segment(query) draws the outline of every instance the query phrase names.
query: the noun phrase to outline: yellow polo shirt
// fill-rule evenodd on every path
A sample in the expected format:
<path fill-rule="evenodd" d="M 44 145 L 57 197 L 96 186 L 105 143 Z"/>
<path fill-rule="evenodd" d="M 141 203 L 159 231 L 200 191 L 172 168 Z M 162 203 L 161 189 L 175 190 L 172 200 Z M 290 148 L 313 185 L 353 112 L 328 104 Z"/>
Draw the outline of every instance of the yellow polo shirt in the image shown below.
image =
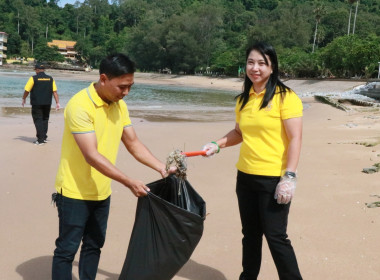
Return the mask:
<path fill-rule="evenodd" d="M 58 192 L 69 198 L 85 200 L 105 200 L 111 193 L 111 179 L 105 176 L 87 163 L 74 138 L 73 134 L 90 133 L 95 133 L 96 135 L 99 153 L 106 157 L 111 163 L 115 164 L 120 143 L 124 127 L 130 126 L 131 124 L 126 103 L 122 100 L 109 104 L 105 103 L 98 95 L 92 83 L 87 89 L 83 89 L 71 98 L 66 107 L 64 113 L 65 124 L 62 144 L 61 159 L 58 171 L 56 178 L 55 187 Z"/>
<path fill-rule="evenodd" d="M 30 92 L 32 89 L 34 85 L 34 81 L 33 77 L 30 77 L 28 81 L 27 82 L 27 83 L 24 88 L 24 90 Z M 57 91 L 57 87 L 54 78 L 53 80 L 53 92 L 56 91 Z"/>
<path fill-rule="evenodd" d="M 292 91 L 287 91 L 282 101 L 281 94 L 277 93 L 279 88 L 266 108 L 259 110 L 266 90 L 257 94 L 251 87 L 249 100 L 241 112 L 240 110 L 241 104 L 238 99 L 235 107 L 236 121 L 239 125 L 243 137 L 243 141 L 240 150 L 239 160 L 236 165 L 237 169 L 245 173 L 250 174 L 268 176 L 282 176 L 282 170 L 286 169 L 287 159 L 287 153 L 289 141 L 283 124 L 283 120 L 293 118 L 303 117 L 303 107 L 300 98 Z"/>

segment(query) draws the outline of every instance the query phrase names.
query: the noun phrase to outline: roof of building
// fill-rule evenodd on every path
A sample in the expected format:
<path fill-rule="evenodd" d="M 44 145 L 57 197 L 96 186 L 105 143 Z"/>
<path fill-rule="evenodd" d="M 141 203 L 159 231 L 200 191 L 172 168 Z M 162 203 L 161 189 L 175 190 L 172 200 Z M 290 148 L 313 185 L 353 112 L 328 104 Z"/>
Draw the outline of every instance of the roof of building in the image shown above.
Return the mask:
<path fill-rule="evenodd" d="M 73 48 L 75 46 L 76 42 L 77 41 L 72 41 L 56 40 L 52 40 L 52 42 L 48 42 L 48 46 L 56 46 L 60 49 Z"/>

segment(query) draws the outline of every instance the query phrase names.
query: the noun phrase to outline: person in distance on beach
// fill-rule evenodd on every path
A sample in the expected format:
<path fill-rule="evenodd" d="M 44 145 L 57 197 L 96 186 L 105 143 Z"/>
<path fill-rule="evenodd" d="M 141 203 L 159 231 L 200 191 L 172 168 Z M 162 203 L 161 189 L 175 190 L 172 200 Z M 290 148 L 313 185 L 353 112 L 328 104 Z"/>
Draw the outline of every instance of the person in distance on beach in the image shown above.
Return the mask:
<path fill-rule="evenodd" d="M 220 148 L 224 148 L 242 143 L 237 164 L 237 177 L 236 190 L 242 226 L 243 238 L 242 242 L 243 248 L 242 261 L 243 271 L 240 276 L 239 280 L 256 280 L 259 274 L 262 256 L 262 237 L 265 236 L 279 275 L 280 280 L 297 280 L 302 279 L 293 248 L 287 234 L 287 224 L 290 205 L 296 186 L 296 171 L 300 155 L 302 136 L 302 121 L 303 109 L 302 102 L 294 92 L 279 80 L 277 55 L 273 47 L 265 43 L 257 43 L 246 50 L 246 71 L 243 92 L 236 97 L 236 126 L 219 140 L 206 144 L 203 149 L 208 157 L 220 152 Z"/>
<path fill-rule="evenodd" d="M 42 145 L 46 143 L 47 139 L 48 124 L 49 120 L 52 101 L 53 95 L 56 103 L 56 110 L 60 109 L 59 98 L 57 92 L 57 87 L 55 82 L 53 78 L 45 73 L 45 68 L 43 64 L 37 63 L 35 66 L 36 75 L 30 77 L 24 89 L 24 93 L 22 99 L 22 106 L 24 107 L 26 100 L 27 96 L 31 93 L 30 99 L 32 107 L 31 113 L 34 123 L 36 130 L 36 134 L 37 140 L 32 143 L 38 145 Z"/>
<path fill-rule="evenodd" d="M 117 54 L 106 57 L 101 61 L 99 70 L 100 74 L 98 82 L 93 83 L 73 96 L 68 103 L 64 112 L 65 121 L 60 163 L 55 182 L 56 193 L 53 194 L 53 201 L 57 204 L 59 221 L 59 235 L 56 242 L 52 266 L 52 280 L 60 279 L 65 280 L 72 278 L 72 262 L 82 241 L 79 263 L 79 279 L 95 279 L 97 272 L 100 255 L 105 239 L 110 206 L 111 192 L 111 179 L 116 180 L 131 190 L 136 197 L 146 196 L 149 188 L 141 181 L 126 175 L 115 166 L 120 140 L 135 159 L 145 165 L 155 170 L 163 177 L 175 171 L 174 167 L 167 172 L 165 164 L 157 159 L 138 138 L 132 125 L 126 104 L 122 99 L 129 94 L 134 81 L 135 64 L 125 54 Z"/>

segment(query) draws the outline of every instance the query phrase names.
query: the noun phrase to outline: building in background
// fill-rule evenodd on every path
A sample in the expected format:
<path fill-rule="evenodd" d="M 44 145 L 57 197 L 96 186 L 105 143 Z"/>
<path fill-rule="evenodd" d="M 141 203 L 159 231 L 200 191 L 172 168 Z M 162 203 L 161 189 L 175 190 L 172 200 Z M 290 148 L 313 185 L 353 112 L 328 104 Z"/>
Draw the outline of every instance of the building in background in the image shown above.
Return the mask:
<path fill-rule="evenodd" d="M 51 41 L 53 42 L 48 42 L 48 47 L 57 46 L 60 53 L 61 54 L 67 59 L 69 59 L 73 61 L 77 61 L 76 56 L 77 53 L 74 48 L 76 41 L 70 41 L 56 40 Z"/>
<path fill-rule="evenodd" d="M 5 46 L 6 42 L 7 44 L 8 34 L 4 32 L 0 32 L 0 65 L 3 65 L 3 59 L 6 59 L 6 55 L 5 53 L 7 49 L 7 47 Z"/>

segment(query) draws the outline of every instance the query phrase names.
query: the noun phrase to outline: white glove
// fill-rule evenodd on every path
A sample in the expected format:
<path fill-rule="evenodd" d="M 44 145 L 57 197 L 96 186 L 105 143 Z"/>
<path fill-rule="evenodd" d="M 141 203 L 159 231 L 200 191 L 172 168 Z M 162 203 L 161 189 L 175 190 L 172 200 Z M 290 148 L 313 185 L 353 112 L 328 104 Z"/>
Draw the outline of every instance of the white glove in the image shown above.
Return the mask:
<path fill-rule="evenodd" d="M 278 204 L 288 204 L 292 199 L 294 195 L 296 187 L 296 183 L 297 179 L 295 177 L 293 178 L 287 176 L 283 176 L 278 184 L 275 191 L 274 199 L 276 199 Z"/>
<path fill-rule="evenodd" d="M 217 153 L 219 153 L 220 149 L 220 147 L 215 143 L 217 142 L 210 142 L 203 146 L 202 150 L 205 151 L 206 151 L 206 157 L 208 157 L 212 156 Z"/>

